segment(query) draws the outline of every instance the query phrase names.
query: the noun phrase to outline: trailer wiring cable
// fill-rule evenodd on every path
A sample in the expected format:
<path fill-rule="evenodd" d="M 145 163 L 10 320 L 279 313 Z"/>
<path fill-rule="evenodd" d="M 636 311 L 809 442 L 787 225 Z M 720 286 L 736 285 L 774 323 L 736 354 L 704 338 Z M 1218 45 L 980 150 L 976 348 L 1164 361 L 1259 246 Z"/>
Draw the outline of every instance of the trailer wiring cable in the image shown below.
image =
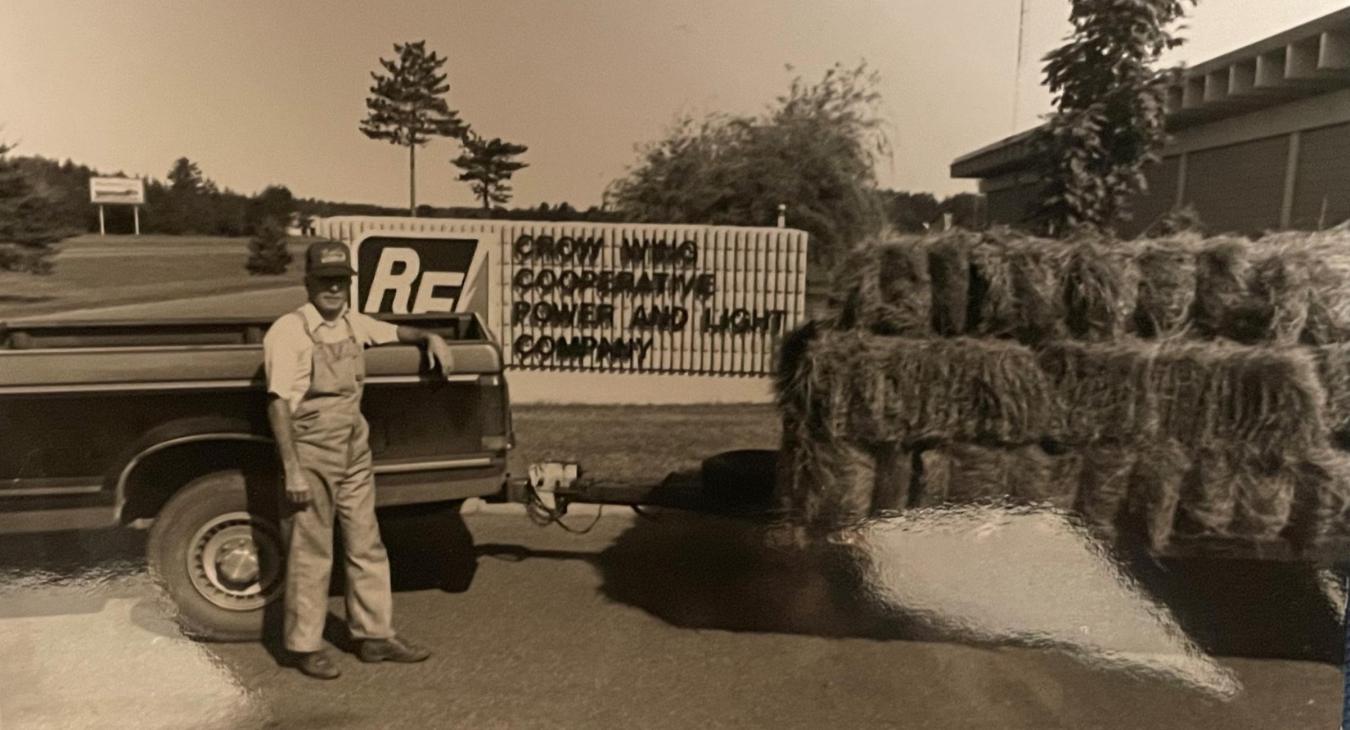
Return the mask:
<path fill-rule="evenodd" d="M 530 500 L 526 502 L 526 511 L 531 520 L 537 525 L 544 527 L 555 524 L 568 533 L 579 535 L 587 534 L 595 528 L 603 515 L 604 504 L 599 505 L 595 517 L 590 524 L 583 528 L 574 527 L 563 521 L 563 514 L 555 507 L 550 507 L 543 502 L 533 484 L 529 485 Z"/>

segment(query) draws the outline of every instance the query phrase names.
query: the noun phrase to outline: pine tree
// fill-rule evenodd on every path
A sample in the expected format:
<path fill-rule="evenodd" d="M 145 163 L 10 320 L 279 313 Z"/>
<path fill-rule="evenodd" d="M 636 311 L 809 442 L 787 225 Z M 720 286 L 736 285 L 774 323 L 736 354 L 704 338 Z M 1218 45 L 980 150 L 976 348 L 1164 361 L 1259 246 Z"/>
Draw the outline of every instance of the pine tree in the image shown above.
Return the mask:
<path fill-rule="evenodd" d="M 527 146 L 503 141 L 499 138 L 487 139 L 471 131 L 466 131 L 464 141 L 465 152 L 450 162 L 463 171 L 459 176 L 458 180 L 470 182 L 472 191 L 482 202 L 484 211 L 490 210 L 492 204 L 503 205 L 510 201 L 512 189 L 508 182 L 514 173 L 529 165 L 513 159 L 528 150 Z"/>
<path fill-rule="evenodd" d="M 36 273 L 49 273 L 52 269 L 50 244 L 74 234 L 76 230 L 62 221 L 51 192 L 37 187 L 20 166 L 6 156 L 14 147 L 0 142 L 0 269 Z"/>
<path fill-rule="evenodd" d="M 449 89 L 445 74 L 438 72 L 447 59 L 425 49 L 425 41 L 394 45 L 398 60 L 378 59 L 386 73 L 370 72 L 374 83 L 369 89 L 371 94 L 366 100 L 367 116 L 358 127 L 369 138 L 383 140 L 395 145 L 409 147 L 410 214 L 416 216 L 415 150 L 433 137 L 460 137 L 466 129 L 457 112 L 450 109 L 444 97 Z"/>
<path fill-rule="evenodd" d="M 249 256 L 246 267 L 251 275 L 283 275 L 292 261 L 292 257 L 287 247 L 287 236 L 285 228 L 275 218 L 265 218 L 257 227 L 257 231 L 248 244 Z"/>

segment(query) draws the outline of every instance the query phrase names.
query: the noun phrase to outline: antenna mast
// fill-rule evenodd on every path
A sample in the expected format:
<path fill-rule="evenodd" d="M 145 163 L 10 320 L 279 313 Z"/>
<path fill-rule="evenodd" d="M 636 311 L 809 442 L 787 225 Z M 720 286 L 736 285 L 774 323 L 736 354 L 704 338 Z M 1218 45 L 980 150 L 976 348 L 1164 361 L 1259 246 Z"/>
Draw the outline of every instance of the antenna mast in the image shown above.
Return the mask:
<path fill-rule="evenodd" d="M 1017 133 L 1017 125 L 1020 102 L 1020 79 L 1022 70 L 1025 27 L 1028 0 L 1020 0 L 1019 7 L 1019 16 L 1017 48 L 1014 81 L 1012 117 L 1011 124 L 1013 133 Z"/>

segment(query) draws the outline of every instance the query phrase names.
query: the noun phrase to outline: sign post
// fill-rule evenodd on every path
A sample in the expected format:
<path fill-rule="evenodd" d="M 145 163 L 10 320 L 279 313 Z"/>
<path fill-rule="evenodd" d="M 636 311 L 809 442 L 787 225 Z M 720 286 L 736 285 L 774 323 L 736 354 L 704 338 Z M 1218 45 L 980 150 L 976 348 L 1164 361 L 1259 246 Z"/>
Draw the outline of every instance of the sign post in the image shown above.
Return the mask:
<path fill-rule="evenodd" d="M 139 214 L 139 206 L 145 203 L 144 179 L 138 178 L 111 177 L 90 177 L 90 201 L 99 206 L 100 236 L 106 235 L 104 205 L 133 205 L 133 211 L 135 235 L 140 235 Z"/>

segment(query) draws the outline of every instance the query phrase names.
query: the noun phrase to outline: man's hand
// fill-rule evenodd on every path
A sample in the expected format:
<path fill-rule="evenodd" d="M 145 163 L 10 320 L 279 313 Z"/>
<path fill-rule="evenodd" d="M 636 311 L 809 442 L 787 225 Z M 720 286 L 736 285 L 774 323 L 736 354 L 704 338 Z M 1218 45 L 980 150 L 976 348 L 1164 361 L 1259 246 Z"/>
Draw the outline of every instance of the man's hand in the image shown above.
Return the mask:
<path fill-rule="evenodd" d="M 449 346 L 445 339 L 436 334 L 428 333 L 426 341 L 427 353 L 433 367 L 438 368 L 444 377 L 449 377 L 454 371 L 453 355 Z"/>
<path fill-rule="evenodd" d="M 287 501 L 294 507 L 298 509 L 305 509 L 312 502 L 312 493 L 307 480 L 303 474 L 288 474 L 285 478 L 285 489 Z"/>

